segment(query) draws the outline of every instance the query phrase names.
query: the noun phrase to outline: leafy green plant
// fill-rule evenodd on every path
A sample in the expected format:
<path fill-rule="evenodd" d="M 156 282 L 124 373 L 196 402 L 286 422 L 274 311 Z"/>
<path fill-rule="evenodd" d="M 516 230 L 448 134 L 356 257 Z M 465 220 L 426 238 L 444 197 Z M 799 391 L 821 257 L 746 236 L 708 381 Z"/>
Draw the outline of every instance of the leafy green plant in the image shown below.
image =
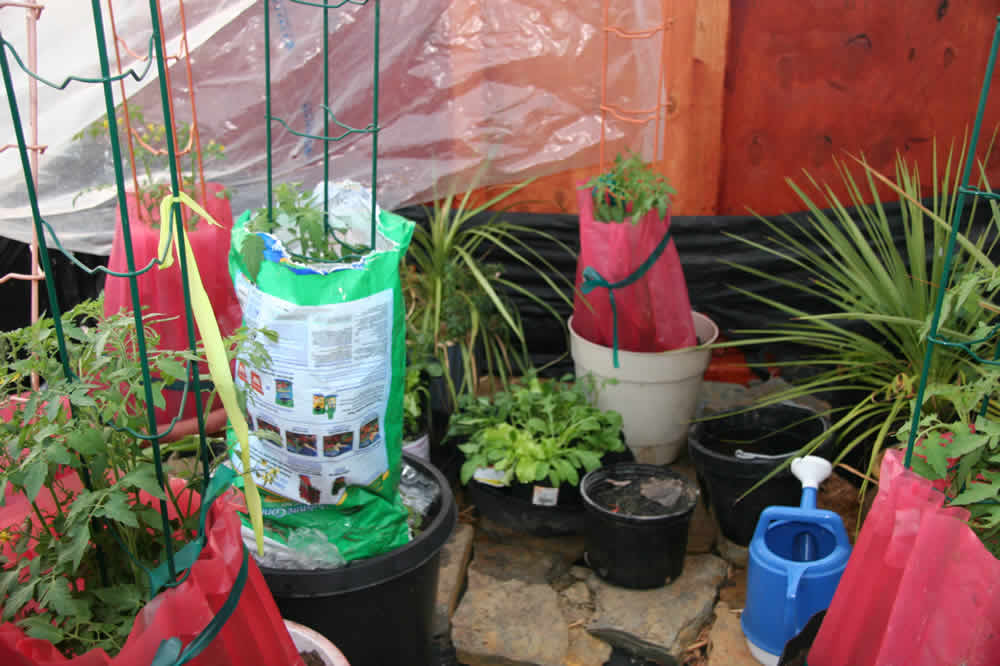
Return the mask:
<path fill-rule="evenodd" d="M 787 180 L 810 213 L 804 221 L 759 219 L 771 232 L 766 241 L 726 234 L 807 274 L 808 279 L 793 279 L 734 262 L 725 262 L 754 279 L 766 281 L 824 304 L 822 311 L 811 312 L 741 288 L 733 289 L 773 309 L 779 321 L 767 330 L 738 331 L 749 338 L 716 346 L 793 344 L 803 351 L 801 358 L 778 365 L 818 368 L 820 372 L 788 389 L 765 396 L 756 406 L 772 404 L 819 392 L 860 395 L 856 403 L 833 409 L 829 436 L 836 437 L 840 450 L 836 463 L 859 445 L 871 446 L 867 469 L 869 477 L 876 466 L 879 452 L 893 440 L 920 377 L 937 290 L 943 276 L 944 253 L 966 146 L 956 152 L 953 144 L 941 165 L 935 145 L 928 204 L 922 203 L 923 187 L 918 170 L 897 157 L 894 182 L 858 158 L 865 179 L 858 181 L 844 163 L 836 164 L 850 200 L 842 202 L 828 185 L 822 185 L 806 174 L 811 191 Z M 993 202 L 984 224 L 974 224 L 978 206 L 972 205 L 963 215 L 952 272 L 956 276 L 993 266 L 988 256 L 996 245 L 998 210 Z M 968 314 L 983 294 L 974 286 L 958 291 L 940 320 L 941 333 L 961 342 L 972 339 L 980 317 Z M 928 374 L 933 385 L 949 385 L 961 376 L 975 377 L 976 369 L 965 354 L 944 346 L 934 356 Z M 880 197 L 879 186 L 890 188 L 900 199 L 900 226 L 894 227 Z M 803 452 L 812 452 L 822 441 L 819 437 L 803 446 Z"/>
<path fill-rule="evenodd" d="M 97 647 L 116 654 L 130 632 L 136 613 L 150 598 L 148 570 L 163 562 L 166 544 L 171 541 L 175 552 L 196 535 L 197 513 L 191 511 L 189 488 L 202 489 L 199 467 L 179 467 L 174 471 L 181 484 L 160 486 L 151 449 L 127 430 L 148 433 L 144 380 L 137 358 L 136 328 L 132 315 L 103 316 L 103 303 L 90 300 L 66 313 L 61 320 L 75 379 L 67 379 L 59 357 L 52 319 L 41 319 L 30 327 L 0 334 L 0 349 L 8 363 L 8 372 L 0 381 L 0 403 L 13 408 L 11 419 L 0 424 L 0 498 L 10 489 L 23 496 L 29 509 L 22 522 L 5 526 L 0 537 L 19 557 L 0 557 L 0 600 L 4 621 L 15 620 L 29 636 L 53 642 L 64 654 L 78 655 Z M 202 360 L 199 354 L 156 350 L 157 334 L 147 327 L 154 407 L 164 407 L 164 385 L 187 377 L 187 364 Z M 164 457 L 192 448 L 189 439 L 161 445 Z M 35 372 L 41 379 L 41 389 L 27 394 L 25 380 Z M 236 355 L 247 338 L 243 331 L 230 341 L 230 355 Z M 158 500 L 166 501 L 172 516 L 164 523 Z M 83 490 L 73 490 L 73 477 L 85 481 Z"/>
<path fill-rule="evenodd" d="M 546 302 L 521 285 L 504 277 L 497 263 L 502 256 L 532 269 L 563 301 L 573 306 L 563 287 L 574 287 L 527 239 L 533 238 L 553 243 L 573 256 L 573 251 L 547 233 L 503 220 L 499 213 L 492 213 L 487 220 L 473 220 L 529 184 L 531 180 L 508 188 L 479 206 L 469 205 L 471 190 L 460 196 L 452 193 L 434 202 L 426 226 L 417 225 L 405 261 L 401 269 L 409 335 L 427 345 L 442 367 L 453 404 L 461 393 L 473 394 L 481 371 L 475 355 L 478 347 L 482 352 L 488 375 L 500 377 L 505 386 L 514 371 L 524 368 L 526 355 L 524 330 L 517 310 L 513 308 L 506 294 L 518 294 L 531 300 L 561 322 L 558 313 Z M 464 376 L 461 386 L 455 386 L 451 377 L 448 349 L 454 347 L 460 350 Z"/>
<path fill-rule="evenodd" d="M 429 425 L 429 416 L 428 407 L 430 396 L 428 383 L 429 378 L 441 376 L 442 372 L 440 365 L 435 361 L 421 361 L 411 358 L 407 364 L 403 403 L 403 431 L 404 441 L 413 441 L 428 433 Z"/>
<path fill-rule="evenodd" d="M 925 390 L 923 403 L 917 406 L 915 397 L 910 403 L 906 420 L 896 434 L 903 447 L 909 442 L 914 411 L 921 411 L 914 440 L 916 444 L 911 462 L 914 471 L 935 483 L 947 496 L 949 505 L 965 507 L 971 514 L 971 525 L 994 556 L 1000 557 L 1000 404 L 996 399 L 1000 384 L 1000 366 L 990 362 L 997 340 L 997 323 L 982 316 L 973 337 L 976 342 L 966 344 L 967 349 L 980 359 L 985 359 L 971 375 L 962 374 L 949 384 L 930 383 Z M 945 297 L 945 307 L 954 307 L 954 301 L 963 301 L 962 293 L 970 289 L 982 290 L 990 300 L 1000 291 L 1000 271 L 978 271 L 961 276 Z M 988 312 L 1000 312 L 988 299 L 979 304 Z"/>
<path fill-rule="evenodd" d="M 460 475 L 462 483 L 468 483 L 478 468 L 490 467 L 505 473 L 505 483 L 514 480 L 525 483 L 547 480 L 555 488 L 563 482 L 578 486 L 582 470 L 586 472 L 598 468 L 605 453 L 625 450 L 621 437 L 622 417 L 615 411 L 602 411 L 592 406 L 587 398 L 592 388 L 587 380 L 572 382 L 568 376 L 559 381 L 543 381 L 530 374 L 523 384 L 516 384 L 490 398 L 463 396 L 459 411 L 453 416 L 448 436 L 468 439 L 457 447 L 467 456 Z"/>
<path fill-rule="evenodd" d="M 124 167 L 134 159 L 137 176 L 138 190 L 135 194 L 140 214 L 145 222 L 154 226 L 159 224 L 158 211 L 161 200 L 171 193 L 169 174 L 170 165 L 166 141 L 166 126 L 147 119 L 141 108 L 136 105 L 127 105 L 127 117 L 133 133 L 129 138 L 126 129 L 126 107 L 121 104 L 116 109 L 116 119 Z M 176 129 L 176 143 L 182 153 L 177 156 L 181 190 L 193 195 L 197 194 L 196 187 L 198 172 L 198 155 L 193 145 L 193 125 L 189 123 L 179 123 Z M 74 140 L 99 140 L 108 137 L 110 129 L 108 118 L 104 116 L 73 136 Z M 200 147 L 202 158 L 219 160 L 225 157 L 225 147 L 214 140 L 210 140 Z M 192 214 L 188 221 L 188 228 L 195 228 L 199 216 Z M 217 196 L 226 198 L 230 196 L 229 190 L 221 190 Z M 106 184 L 91 189 L 104 189 L 113 185 Z"/>
<path fill-rule="evenodd" d="M 655 171 L 636 154 L 630 153 L 627 157 L 619 154 L 616 158 L 614 166 L 608 171 L 593 178 L 585 184 L 584 188 L 593 190 L 593 198 L 595 205 L 594 217 L 596 221 L 622 223 L 628 218 L 633 226 L 637 224 L 651 211 L 656 210 L 660 218 L 665 217 L 669 208 L 671 198 L 676 192 L 663 175 Z"/>

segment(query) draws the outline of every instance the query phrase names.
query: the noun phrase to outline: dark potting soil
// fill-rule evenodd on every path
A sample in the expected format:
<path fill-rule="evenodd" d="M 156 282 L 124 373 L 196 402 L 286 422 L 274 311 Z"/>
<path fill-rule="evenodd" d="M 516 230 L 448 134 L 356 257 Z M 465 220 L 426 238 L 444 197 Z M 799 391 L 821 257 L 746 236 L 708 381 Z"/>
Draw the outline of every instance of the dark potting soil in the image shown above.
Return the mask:
<path fill-rule="evenodd" d="M 309 651 L 305 652 L 299 652 L 306 666 L 325 666 L 325 662 L 320 654 L 315 651 Z"/>
<path fill-rule="evenodd" d="M 680 479 L 670 477 L 650 478 L 630 480 L 605 479 L 589 493 L 597 504 L 615 513 L 643 517 L 653 517 L 681 513 L 697 500 L 695 488 Z"/>

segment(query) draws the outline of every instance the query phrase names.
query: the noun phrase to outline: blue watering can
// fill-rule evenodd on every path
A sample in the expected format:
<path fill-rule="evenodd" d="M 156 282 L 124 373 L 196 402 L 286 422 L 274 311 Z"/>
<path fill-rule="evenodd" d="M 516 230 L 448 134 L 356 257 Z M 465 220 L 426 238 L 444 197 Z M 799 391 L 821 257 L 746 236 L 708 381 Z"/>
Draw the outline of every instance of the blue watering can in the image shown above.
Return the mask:
<path fill-rule="evenodd" d="M 793 459 L 791 471 L 803 484 L 800 507 L 770 506 L 762 512 L 749 547 L 747 598 L 741 621 L 742 628 L 751 652 L 756 659 L 767 666 L 776 666 L 786 642 L 798 634 L 813 615 L 829 606 L 850 554 L 851 546 L 841 518 L 834 512 L 815 508 L 819 484 L 831 474 L 832 467 L 829 461 L 814 456 Z"/>

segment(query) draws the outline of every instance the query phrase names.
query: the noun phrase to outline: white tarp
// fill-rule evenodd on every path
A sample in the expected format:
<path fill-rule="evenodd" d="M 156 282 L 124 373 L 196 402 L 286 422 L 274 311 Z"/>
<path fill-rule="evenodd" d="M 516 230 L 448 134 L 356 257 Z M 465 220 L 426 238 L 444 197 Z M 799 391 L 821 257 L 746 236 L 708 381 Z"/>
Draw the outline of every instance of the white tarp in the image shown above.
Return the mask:
<path fill-rule="evenodd" d="M 510 182 L 596 163 L 600 137 L 601 3 L 560 0 L 513 0 L 501 3 L 401 0 L 381 3 L 379 201 L 388 208 L 432 199 L 436 192 L 469 185 L 469 177 L 487 159 L 491 165 L 481 185 Z M 185 12 L 201 136 L 225 145 L 226 159 L 206 163 L 206 173 L 232 190 L 235 213 L 263 204 L 265 167 L 264 0 L 185 0 Z M 43 214 L 70 250 L 108 254 L 115 223 L 113 189 L 92 189 L 114 182 L 107 142 L 73 141 L 72 136 L 105 114 L 101 86 L 71 83 L 64 92 L 40 86 L 40 142 L 50 146 L 41 159 L 40 190 Z M 269 0 L 272 32 L 272 112 L 298 131 L 322 134 L 322 10 L 284 0 Z M 338 120 L 360 127 L 371 122 L 374 1 L 363 6 L 350 3 L 330 12 L 330 105 Z M 39 22 L 39 73 L 57 82 L 69 75 L 96 76 L 99 72 L 90 3 L 73 0 L 49 0 Z M 609 52 L 609 91 L 619 106 L 651 106 L 655 103 L 660 39 L 631 42 L 615 39 Z M 322 178 L 322 143 L 293 136 L 275 121 L 272 125 L 275 182 L 300 181 L 310 187 Z M 24 241 L 30 237 L 29 211 L 17 151 L 0 153 L 0 234 Z M 370 182 L 371 140 L 364 134 L 331 145 L 331 178 Z M 115 24 L 131 50 L 145 55 L 151 32 L 147 2 L 114 0 Z M 660 21 L 658 0 L 618 2 L 613 21 L 633 30 Z M 155 121 L 161 117 L 155 69 L 140 83 L 129 81 L 129 96 Z M 26 53 L 23 9 L 0 9 L 0 32 L 22 54 Z M 610 151 L 652 145 L 653 127 L 638 133 L 613 122 L 609 127 Z M 161 0 L 169 54 L 178 51 L 180 18 L 176 0 Z M 181 121 L 189 119 L 183 64 L 171 67 L 175 113 Z M 28 113 L 27 78 L 11 60 L 21 113 Z M 0 145 L 15 140 L 6 103 L 0 110 Z M 644 81 L 645 85 L 615 85 L 619 80 Z M 123 52 L 127 67 L 143 68 Z M 114 68 L 109 25 L 105 25 Z"/>

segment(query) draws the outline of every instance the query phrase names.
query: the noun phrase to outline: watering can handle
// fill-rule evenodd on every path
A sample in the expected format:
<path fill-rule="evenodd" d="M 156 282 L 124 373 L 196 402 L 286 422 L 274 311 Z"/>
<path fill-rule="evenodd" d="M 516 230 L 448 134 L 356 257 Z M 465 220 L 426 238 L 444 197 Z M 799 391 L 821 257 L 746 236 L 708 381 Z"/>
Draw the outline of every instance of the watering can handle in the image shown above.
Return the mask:
<path fill-rule="evenodd" d="M 799 632 L 801 628 L 797 626 L 795 614 L 796 606 L 794 602 L 797 596 L 801 578 L 810 567 L 809 563 L 790 567 L 788 571 L 788 577 L 786 589 L 786 599 L 783 622 L 785 636 L 794 636 Z"/>

